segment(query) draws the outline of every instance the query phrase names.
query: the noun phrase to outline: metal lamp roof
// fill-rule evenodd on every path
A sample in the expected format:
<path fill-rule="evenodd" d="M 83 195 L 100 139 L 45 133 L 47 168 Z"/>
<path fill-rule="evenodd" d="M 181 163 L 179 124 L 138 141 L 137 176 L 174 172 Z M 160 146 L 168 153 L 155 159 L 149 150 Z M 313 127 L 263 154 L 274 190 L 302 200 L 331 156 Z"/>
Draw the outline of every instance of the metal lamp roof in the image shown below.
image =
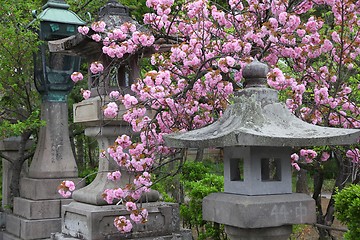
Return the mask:
<path fill-rule="evenodd" d="M 44 21 L 61 23 L 79 25 L 85 25 L 85 22 L 76 14 L 68 9 L 69 5 L 64 2 L 66 1 L 58 0 L 50 0 L 43 6 L 43 10 L 37 17 L 40 21 Z"/>
<path fill-rule="evenodd" d="M 237 93 L 234 99 L 234 104 L 230 105 L 219 120 L 203 128 L 183 133 L 175 133 L 164 136 L 167 146 L 180 148 L 191 147 L 205 148 L 210 147 L 245 146 L 313 146 L 336 145 L 347 145 L 355 143 L 359 140 L 360 134 L 360 130 L 356 129 L 350 129 L 323 127 L 307 123 L 298 118 L 290 112 L 284 104 L 278 101 L 277 91 L 267 88 L 264 83 L 268 69 L 267 65 L 259 62 L 256 60 L 245 67 L 243 74 L 245 78 L 245 89 Z"/>

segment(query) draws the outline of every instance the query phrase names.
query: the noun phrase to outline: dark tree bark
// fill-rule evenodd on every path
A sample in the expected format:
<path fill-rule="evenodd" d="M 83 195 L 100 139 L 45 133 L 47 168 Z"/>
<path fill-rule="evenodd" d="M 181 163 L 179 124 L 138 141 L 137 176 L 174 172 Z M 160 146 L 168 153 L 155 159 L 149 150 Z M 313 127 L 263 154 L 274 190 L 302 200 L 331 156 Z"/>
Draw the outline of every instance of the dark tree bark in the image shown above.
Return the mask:
<path fill-rule="evenodd" d="M 297 193 L 303 193 L 308 194 L 309 192 L 307 177 L 307 170 L 306 170 L 302 168 L 297 173 L 296 190 Z"/>
<path fill-rule="evenodd" d="M 20 186 L 20 176 L 24 162 L 31 157 L 32 157 L 33 153 L 34 152 L 26 152 L 26 145 L 31 135 L 31 131 L 26 131 L 21 135 L 21 139 L 19 145 L 18 155 L 17 159 L 13 159 L 11 162 L 12 177 L 10 185 L 11 195 L 11 197 L 12 201 L 14 197 L 19 197 L 20 195 L 19 184 Z"/>
<path fill-rule="evenodd" d="M 314 198 L 316 204 L 317 222 L 319 224 L 325 225 L 324 215 L 322 210 L 321 199 L 321 192 L 324 180 L 324 176 L 319 164 L 316 167 L 316 171 L 315 171 L 313 179 L 314 179 L 314 187 L 313 200 Z M 324 240 L 329 238 L 329 234 L 327 230 L 323 229 L 324 228 L 317 227 L 319 235 L 319 239 L 324 239 Z"/>
<path fill-rule="evenodd" d="M 198 147 L 196 156 L 195 161 L 198 162 L 199 162 L 203 160 L 204 152 L 204 148 L 199 148 Z"/>

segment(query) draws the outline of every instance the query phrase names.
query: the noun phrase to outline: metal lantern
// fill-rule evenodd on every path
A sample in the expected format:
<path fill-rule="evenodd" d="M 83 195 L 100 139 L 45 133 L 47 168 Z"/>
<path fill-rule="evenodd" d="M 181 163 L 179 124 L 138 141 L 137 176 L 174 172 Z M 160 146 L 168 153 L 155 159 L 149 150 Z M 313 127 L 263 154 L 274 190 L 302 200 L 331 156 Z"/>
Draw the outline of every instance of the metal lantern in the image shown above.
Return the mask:
<path fill-rule="evenodd" d="M 45 42 L 40 45 L 38 53 L 34 54 L 34 62 L 35 66 L 34 70 L 35 80 L 35 85 L 40 94 L 43 96 L 43 100 L 63 102 L 66 101 L 68 92 L 72 89 L 73 85 L 70 76 L 74 71 L 78 71 L 80 64 L 80 57 L 67 55 L 58 53 L 49 53 L 47 42 L 64 38 L 77 34 L 77 27 L 86 24 L 83 20 L 72 11 L 68 10 L 69 6 L 64 0 L 49 0 L 43 7 L 43 11 L 35 18 L 40 21 L 40 25 L 38 33 L 40 41 L 41 40 Z"/>

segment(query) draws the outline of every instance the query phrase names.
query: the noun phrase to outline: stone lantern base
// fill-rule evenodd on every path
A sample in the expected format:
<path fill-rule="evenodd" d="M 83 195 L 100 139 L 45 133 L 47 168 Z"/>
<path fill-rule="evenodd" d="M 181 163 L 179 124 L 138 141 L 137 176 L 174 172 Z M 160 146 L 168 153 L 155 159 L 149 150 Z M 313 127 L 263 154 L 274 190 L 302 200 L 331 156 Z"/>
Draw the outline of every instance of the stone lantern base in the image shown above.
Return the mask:
<path fill-rule="evenodd" d="M 57 188 L 64 179 L 45 179 L 23 178 L 20 181 L 20 197 L 14 198 L 13 213 L 8 213 L 6 216 L 6 231 L 3 238 L 5 240 L 26 240 L 45 239 L 50 237 L 52 233 L 60 231 L 61 227 L 61 208 L 74 200 L 70 199 L 65 199 L 57 192 Z M 81 178 L 69 178 L 76 183 L 80 182 Z M 80 188 L 84 186 L 84 182 L 82 182 L 76 186 Z"/>
<path fill-rule="evenodd" d="M 55 240 L 76 239 L 95 240 L 110 239 L 139 239 L 150 240 L 159 239 L 157 240 L 167 239 L 192 240 L 192 236 L 190 231 L 180 231 L 180 224 L 178 204 L 161 202 L 145 203 L 141 206 L 148 210 L 149 214 L 148 221 L 144 224 L 133 224 L 133 229 L 132 233 L 126 234 L 121 234 L 113 224 L 116 216 L 125 216 L 129 219 L 129 213 L 124 205 L 116 205 L 96 206 L 89 204 L 82 203 L 74 201 L 68 205 L 63 207 L 62 214 L 62 233 L 55 234 L 51 239 Z"/>
<path fill-rule="evenodd" d="M 291 225 L 296 224 L 311 224 L 316 222 L 315 205 L 315 201 L 309 196 L 305 194 L 295 193 L 289 194 L 267 195 L 252 196 L 224 193 L 213 193 L 203 199 L 203 219 L 209 221 L 220 223 L 225 225 L 225 230 L 231 240 L 258 240 L 262 239 L 273 240 L 284 240 L 288 239 L 291 233 Z"/>

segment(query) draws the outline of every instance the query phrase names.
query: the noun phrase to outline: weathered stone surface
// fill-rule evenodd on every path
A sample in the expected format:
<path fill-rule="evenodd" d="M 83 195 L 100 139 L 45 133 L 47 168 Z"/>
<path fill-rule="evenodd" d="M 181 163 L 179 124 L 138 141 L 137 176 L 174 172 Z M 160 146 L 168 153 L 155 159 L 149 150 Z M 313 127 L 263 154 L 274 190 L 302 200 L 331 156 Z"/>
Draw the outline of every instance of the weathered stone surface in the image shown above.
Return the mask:
<path fill-rule="evenodd" d="M 21 228 L 20 222 L 20 218 L 15 216 L 11 214 L 7 214 L 6 217 L 6 226 L 7 232 L 16 236 L 20 236 Z"/>
<path fill-rule="evenodd" d="M 14 197 L 14 207 L 13 214 L 18 215 L 27 219 L 39 219 L 60 218 L 61 216 L 61 200 L 44 200 L 36 201 L 23 198 L 16 197 L 15 199 Z"/>
<path fill-rule="evenodd" d="M 238 228 L 229 226 L 225 226 L 225 231 L 227 235 L 230 240 L 288 240 L 292 232 L 292 226 L 290 225 L 284 225 L 286 226 L 267 228 L 245 229 Z"/>
<path fill-rule="evenodd" d="M 3 235 L 3 240 L 21 240 L 21 239 L 7 232 L 4 232 Z"/>
<path fill-rule="evenodd" d="M 20 181 L 20 195 L 21 197 L 33 200 L 59 199 L 63 198 L 58 192 L 57 188 L 63 180 L 69 180 L 74 181 L 75 184 L 77 184 L 77 188 L 82 188 L 85 184 L 86 183 L 79 178 L 57 179 L 42 179 L 26 178 L 22 178 Z"/>
<path fill-rule="evenodd" d="M 99 126 L 99 121 L 106 121 L 102 124 L 105 125 L 105 123 L 113 125 L 125 124 L 122 117 L 126 110 L 124 106 L 120 103 L 118 114 L 115 118 L 106 118 L 103 113 L 102 107 L 111 101 L 108 96 L 97 96 L 92 98 L 87 99 L 73 105 L 74 121 L 76 123 L 81 123 L 87 126 Z"/>
<path fill-rule="evenodd" d="M 119 186 L 124 187 L 126 183 L 128 183 L 130 177 L 127 171 L 122 171 L 122 180 L 120 184 L 116 182 L 108 180 L 107 177 L 108 172 L 119 170 L 119 167 L 113 159 L 108 160 L 100 157 L 99 162 L 99 167 L 98 172 L 94 180 L 87 186 L 81 189 L 74 192 L 72 196 L 75 201 L 96 205 L 108 205 L 102 196 L 105 189 L 118 188 Z M 131 132 L 131 127 L 109 126 L 104 126 L 102 127 L 87 127 L 85 130 L 85 135 L 87 136 L 96 138 L 98 142 L 99 149 L 106 149 L 110 146 L 114 144 L 116 137 L 125 134 L 129 135 Z M 96 125 L 102 124 L 99 121 Z"/>
<path fill-rule="evenodd" d="M 62 213 L 63 217 L 62 228 L 62 233 L 69 236 L 77 238 L 89 240 L 112 239 L 140 239 L 143 237 L 151 237 L 171 235 L 173 233 L 180 232 L 180 225 L 178 205 L 170 203 L 162 203 L 158 202 L 154 203 L 144 203 L 143 205 L 149 212 L 148 222 L 144 224 L 133 225 L 133 232 L 128 234 L 123 234 L 119 233 L 113 224 L 115 217 L 122 215 L 128 217 L 129 213 L 124 206 L 117 205 L 105 206 L 95 206 L 88 204 L 73 202 L 72 203 L 64 207 Z"/>
<path fill-rule="evenodd" d="M 25 240 L 29 240 L 49 238 L 53 232 L 54 233 L 60 231 L 61 227 L 61 218 L 54 219 L 36 220 L 28 220 L 14 215 L 8 214 L 6 220 L 6 226 L 7 232 L 21 239 Z"/>
<path fill-rule="evenodd" d="M 312 198 L 304 194 L 295 193 L 291 194 L 268 195 L 258 196 L 251 196 L 223 193 L 213 193 L 203 199 L 203 219 L 209 221 L 215 222 L 235 227 L 244 228 L 264 228 L 295 224 L 310 224 L 316 222 L 315 207 L 315 203 Z"/>
<path fill-rule="evenodd" d="M 288 147 L 254 147 L 228 147 L 224 148 L 224 192 L 229 193 L 249 195 L 277 194 L 292 193 L 291 166 L 289 162 L 290 155 L 292 150 Z M 280 175 L 278 180 L 271 181 L 263 180 L 261 170 L 261 159 L 278 159 L 281 164 L 279 171 Z M 243 181 L 237 178 L 233 178 L 233 175 L 239 174 L 238 171 L 239 166 L 233 166 L 232 161 L 238 159 L 243 159 Z"/>
<path fill-rule="evenodd" d="M 298 118 L 288 110 L 285 104 L 279 102 L 277 95 L 277 91 L 266 87 L 266 73 L 268 70 L 268 65 L 255 61 L 245 67 L 244 72 L 245 81 L 246 85 L 244 89 L 235 94 L 234 103 L 228 107 L 222 116 L 214 123 L 203 128 L 183 133 L 175 133 L 164 136 L 165 141 L 168 146 L 180 148 L 193 147 L 199 148 L 216 147 L 241 146 L 314 146 L 337 145 L 346 145 L 356 143 L 360 136 L 360 130 L 356 129 L 347 129 L 322 127 L 307 123 Z"/>
<path fill-rule="evenodd" d="M 43 101 L 41 105 L 41 119 L 46 120 L 46 125 L 40 128 L 39 139 L 35 153 L 29 169 L 29 177 L 32 178 L 46 179 L 51 178 L 69 178 L 78 176 L 78 171 L 70 143 L 69 137 L 68 116 L 68 108 L 66 102 L 57 102 Z"/>
<path fill-rule="evenodd" d="M 163 236 L 149 237 L 142 238 L 138 238 L 128 239 L 131 240 L 193 240 L 191 231 L 189 230 L 186 231 L 184 230 L 179 233 L 175 233 L 170 235 Z M 55 233 L 57 234 L 53 235 L 51 239 L 54 240 L 79 240 L 79 238 L 77 238 L 65 235 L 60 233 Z"/>
<path fill-rule="evenodd" d="M 167 146 L 180 148 L 191 147 L 205 148 L 210 147 L 243 146 L 308 146 L 331 145 L 345 145 L 357 142 L 360 136 L 360 131 L 356 129 L 345 129 L 322 127 L 314 125 L 304 122 L 291 113 L 284 104 L 276 102 L 263 106 L 257 101 L 256 96 L 251 95 L 251 97 L 239 96 L 234 99 L 235 103 L 227 108 L 223 115 L 219 120 L 212 124 L 203 128 L 183 133 L 177 133 L 164 136 Z M 246 89 L 242 91 L 251 91 L 255 93 L 259 89 Z"/>

